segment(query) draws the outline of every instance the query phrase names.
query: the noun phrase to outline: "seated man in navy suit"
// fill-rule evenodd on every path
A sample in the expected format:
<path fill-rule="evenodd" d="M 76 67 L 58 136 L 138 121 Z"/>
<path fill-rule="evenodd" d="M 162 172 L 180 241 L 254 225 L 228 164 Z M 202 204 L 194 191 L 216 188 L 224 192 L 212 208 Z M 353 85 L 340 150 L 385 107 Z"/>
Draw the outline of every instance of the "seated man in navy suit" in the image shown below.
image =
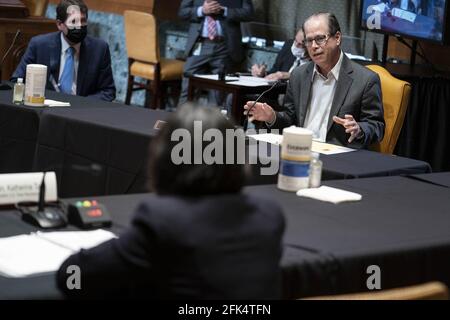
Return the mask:
<path fill-rule="evenodd" d="M 87 29 L 88 9 L 83 0 L 62 0 L 56 8 L 58 32 L 41 35 L 32 38 L 26 51 L 11 80 L 14 81 L 18 78 L 25 78 L 27 64 L 42 64 L 48 66 L 47 79 L 47 89 L 59 91 L 68 94 L 92 97 L 107 101 L 115 100 L 116 90 L 112 73 L 110 52 L 107 43 L 102 40 L 87 36 Z"/>

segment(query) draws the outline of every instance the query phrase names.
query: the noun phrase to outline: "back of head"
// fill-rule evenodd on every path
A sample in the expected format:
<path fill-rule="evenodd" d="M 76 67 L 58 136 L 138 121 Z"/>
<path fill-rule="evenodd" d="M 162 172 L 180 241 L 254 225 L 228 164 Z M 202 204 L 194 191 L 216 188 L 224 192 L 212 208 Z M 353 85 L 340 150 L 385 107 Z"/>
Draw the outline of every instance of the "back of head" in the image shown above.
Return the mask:
<path fill-rule="evenodd" d="M 198 196 L 225 193 L 239 192 L 245 180 L 245 164 L 237 160 L 236 141 L 234 135 L 232 146 L 230 139 L 227 139 L 227 132 L 229 137 L 235 133 L 233 124 L 221 114 L 217 108 L 211 107 L 203 107 L 190 104 L 186 104 L 171 115 L 159 134 L 152 142 L 150 148 L 150 161 L 149 165 L 151 181 L 151 189 L 160 194 L 166 194 L 186 196 Z"/>

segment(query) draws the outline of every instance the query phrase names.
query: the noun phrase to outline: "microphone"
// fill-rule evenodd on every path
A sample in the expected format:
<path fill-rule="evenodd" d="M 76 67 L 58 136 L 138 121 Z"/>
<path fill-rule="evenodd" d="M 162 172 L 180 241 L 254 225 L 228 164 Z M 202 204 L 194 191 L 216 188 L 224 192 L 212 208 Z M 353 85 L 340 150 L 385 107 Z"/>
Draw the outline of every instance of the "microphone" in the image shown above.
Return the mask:
<path fill-rule="evenodd" d="M 10 85 L 6 84 L 2 84 L 2 68 L 5 60 L 14 46 L 16 42 L 17 39 L 21 33 L 21 31 L 19 28 L 16 32 L 12 42 L 10 46 L 7 50 L 2 59 L 0 65 L 0 90 L 11 90 L 12 88 Z"/>
<path fill-rule="evenodd" d="M 247 131 L 248 124 L 249 120 L 249 116 L 250 112 L 254 108 L 256 104 L 265 94 L 269 92 L 273 89 L 278 85 L 282 83 L 282 80 L 277 80 L 277 81 L 273 83 L 271 87 L 260 94 L 251 106 L 247 111 L 246 117 L 244 121 L 244 125 L 243 128 L 244 132 Z"/>
<path fill-rule="evenodd" d="M 43 171 L 43 177 L 39 189 L 38 201 L 36 207 L 36 203 L 23 202 L 21 203 L 16 203 L 15 207 L 22 213 L 22 219 L 26 222 L 44 229 L 51 228 L 61 228 L 66 226 L 71 217 L 68 217 L 67 208 L 64 204 L 59 201 L 56 203 L 46 203 L 45 199 L 46 191 L 45 177 L 48 170 L 48 168 Z M 71 165 L 70 167 L 76 170 L 83 171 L 87 171 L 91 172 L 95 175 L 99 175 L 103 168 L 99 165 L 94 163 L 89 165 Z M 101 219 L 97 217 L 92 220 L 98 224 L 101 222 L 106 225 L 111 222 L 108 215 L 107 216 L 106 208 L 102 207 L 104 213 Z M 61 166 L 56 166 L 56 168 L 63 167 Z"/>
<path fill-rule="evenodd" d="M 67 218 L 66 211 L 60 202 L 48 204 L 46 204 L 45 197 L 46 190 L 45 179 L 47 171 L 44 171 L 39 190 L 37 207 L 35 203 L 24 202 L 22 203 L 16 203 L 15 207 L 22 213 L 22 220 L 28 223 L 44 229 L 53 228 L 61 228 L 67 226 Z"/>

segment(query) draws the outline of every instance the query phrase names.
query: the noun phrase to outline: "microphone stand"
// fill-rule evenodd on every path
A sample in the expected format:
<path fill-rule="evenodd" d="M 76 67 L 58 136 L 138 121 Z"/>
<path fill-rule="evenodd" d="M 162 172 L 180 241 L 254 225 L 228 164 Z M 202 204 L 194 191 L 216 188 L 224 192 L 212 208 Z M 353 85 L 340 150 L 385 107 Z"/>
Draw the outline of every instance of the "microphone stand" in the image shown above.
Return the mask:
<path fill-rule="evenodd" d="M 7 57 L 15 44 L 16 41 L 22 30 L 18 29 L 9 48 L 7 50 L 1 61 L 0 66 L 0 90 L 11 90 L 12 88 L 11 86 L 5 83 L 1 80 L 2 78 L 2 70 L 4 62 Z"/>
<path fill-rule="evenodd" d="M 249 109 L 247 110 L 246 119 L 245 117 L 243 128 L 244 132 L 247 131 L 249 119 L 250 110 L 251 112 L 253 108 L 254 108 L 256 104 L 265 94 L 269 92 L 283 81 L 281 80 L 276 80 L 278 81 L 274 82 L 272 86 L 268 89 L 261 93 L 253 103 Z"/>

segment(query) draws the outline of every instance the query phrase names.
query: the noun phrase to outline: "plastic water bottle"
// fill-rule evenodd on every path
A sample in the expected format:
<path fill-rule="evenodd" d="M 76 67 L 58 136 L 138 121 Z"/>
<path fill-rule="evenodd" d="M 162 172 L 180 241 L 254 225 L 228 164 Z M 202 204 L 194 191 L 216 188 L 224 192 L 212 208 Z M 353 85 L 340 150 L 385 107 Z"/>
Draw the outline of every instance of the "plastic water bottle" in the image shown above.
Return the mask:
<path fill-rule="evenodd" d="M 24 91 L 24 87 L 23 78 L 19 78 L 18 77 L 17 82 L 14 86 L 13 95 L 13 103 L 16 104 L 21 104 L 23 103 Z"/>
<path fill-rule="evenodd" d="M 309 175 L 309 188 L 316 188 L 320 187 L 321 183 L 322 166 L 323 166 L 322 162 L 319 158 L 319 153 L 315 152 L 312 152 L 311 155 L 312 156 L 310 164 Z"/>

